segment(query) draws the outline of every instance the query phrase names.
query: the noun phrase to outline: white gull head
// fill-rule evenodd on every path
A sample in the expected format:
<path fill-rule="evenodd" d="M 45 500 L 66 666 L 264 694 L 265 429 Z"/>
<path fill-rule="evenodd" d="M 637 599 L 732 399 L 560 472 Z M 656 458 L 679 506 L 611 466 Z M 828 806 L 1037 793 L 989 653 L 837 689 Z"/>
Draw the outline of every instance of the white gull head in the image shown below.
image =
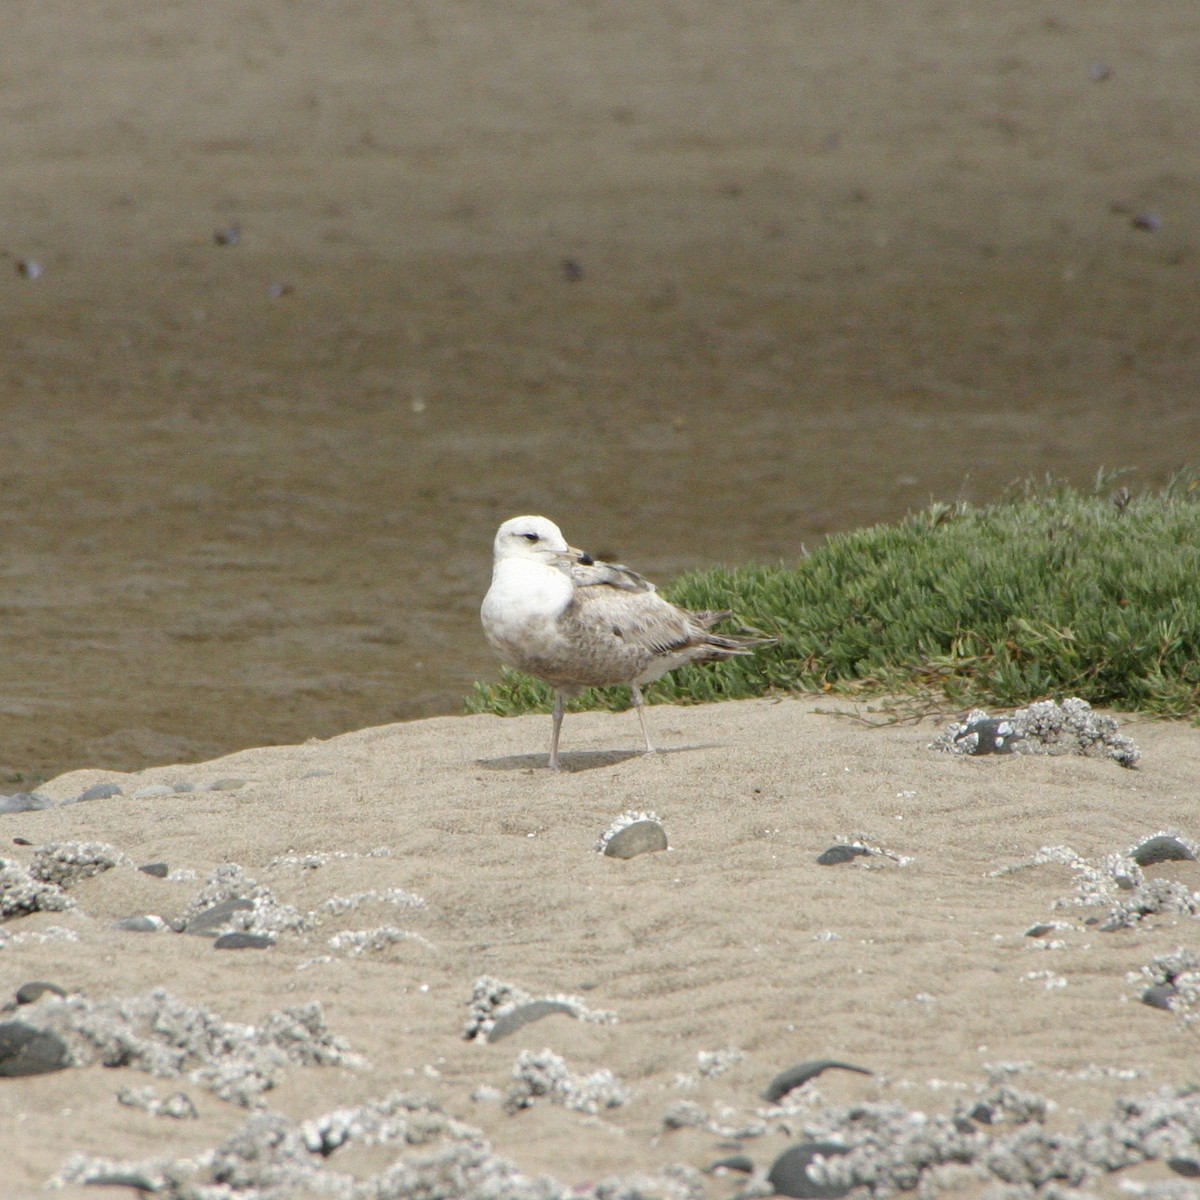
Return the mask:
<path fill-rule="evenodd" d="M 570 547 L 565 540 L 558 526 L 553 521 L 541 516 L 527 515 L 510 518 L 500 526 L 494 540 L 494 559 L 496 563 L 509 559 L 522 559 L 552 565 L 560 564 L 566 556 L 581 557 L 581 552 Z"/>

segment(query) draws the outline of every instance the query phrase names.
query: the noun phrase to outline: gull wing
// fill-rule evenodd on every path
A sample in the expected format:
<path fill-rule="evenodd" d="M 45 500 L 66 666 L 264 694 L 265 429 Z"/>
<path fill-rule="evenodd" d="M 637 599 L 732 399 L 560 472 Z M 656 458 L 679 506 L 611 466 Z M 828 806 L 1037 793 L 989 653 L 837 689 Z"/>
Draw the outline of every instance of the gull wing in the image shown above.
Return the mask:
<path fill-rule="evenodd" d="M 654 593 L 656 589 L 655 585 L 633 570 L 623 565 L 598 561 L 581 561 L 572 561 L 567 564 L 568 572 L 577 589 L 584 588 L 606 586 L 629 592 L 643 592 Z"/>
<path fill-rule="evenodd" d="M 566 559 L 558 564 L 574 581 L 573 597 L 558 619 L 561 652 L 543 666 L 541 677 L 553 681 L 559 678 L 572 686 L 602 686 L 649 682 L 685 663 L 710 663 L 749 653 L 769 639 L 721 635 L 710 631 L 710 626 L 731 615 L 728 611 L 691 612 L 665 600 L 647 579 L 621 564 L 591 561 L 586 555 Z"/>
<path fill-rule="evenodd" d="M 602 581 L 577 587 L 572 605 L 568 609 L 569 619 L 605 638 L 621 643 L 630 651 L 652 658 L 673 653 L 703 641 L 707 636 L 706 630 L 692 621 L 690 614 L 664 600 L 648 582 L 643 580 L 644 587 L 637 586 L 640 575 L 631 580 L 622 579 L 610 586 L 598 586 Z"/>

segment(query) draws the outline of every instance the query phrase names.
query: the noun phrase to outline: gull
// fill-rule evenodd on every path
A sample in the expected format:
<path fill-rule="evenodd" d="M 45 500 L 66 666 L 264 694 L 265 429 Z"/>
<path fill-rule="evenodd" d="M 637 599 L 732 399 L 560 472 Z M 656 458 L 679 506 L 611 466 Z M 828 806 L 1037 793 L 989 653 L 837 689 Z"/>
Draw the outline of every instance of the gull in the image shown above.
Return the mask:
<path fill-rule="evenodd" d="M 492 582 L 480 609 L 485 636 L 503 663 L 549 683 L 555 694 L 549 769 L 561 770 L 558 749 L 565 701 L 587 687 L 630 686 L 648 754 L 655 752 L 647 730 L 641 686 L 684 664 L 716 662 L 747 653 L 775 639 L 726 636 L 709 631 L 731 612 L 692 612 L 665 601 L 651 582 L 623 565 L 600 561 L 567 544 L 557 524 L 542 516 L 518 516 L 503 522 L 495 536 Z"/>

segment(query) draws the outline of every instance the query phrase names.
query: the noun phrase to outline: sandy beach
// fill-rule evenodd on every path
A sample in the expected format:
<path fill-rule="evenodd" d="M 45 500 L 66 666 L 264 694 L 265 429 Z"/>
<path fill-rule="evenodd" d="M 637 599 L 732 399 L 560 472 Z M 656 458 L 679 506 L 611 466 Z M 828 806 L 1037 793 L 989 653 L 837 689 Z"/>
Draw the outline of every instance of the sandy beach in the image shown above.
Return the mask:
<path fill-rule="evenodd" d="M 1196 1084 L 1196 1027 L 1140 1000 L 1152 960 L 1198 943 L 1195 917 L 1159 911 L 1104 930 L 1122 888 L 1081 885 L 1090 870 L 1163 829 L 1200 832 L 1200 739 L 1187 723 L 1122 722 L 1143 753 L 1135 770 L 1089 757 L 959 757 L 928 748 L 942 722 L 901 723 L 832 697 L 648 710 L 663 753 L 642 758 L 633 713 L 568 716 L 562 774 L 543 768 L 550 718 L 435 718 L 135 774 L 75 771 L 39 789 L 57 803 L 110 783 L 122 794 L 2 817 L 6 860 L 27 867 L 51 844 L 101 843 L 73 858 L 119 862 L 66 888 L 74 907 L 11 917 L 1 928 L 0 962 L 7 991 L 43 979 L 96 1006 L 161 990 L 226 1022 L 265 1024 L 273 1011 L 316 1002 L 337 1062 L 284 1064 L 268 1089 L 219 1095 L 211 1077 L 89 1065 L 0 1082 L 0 1147 L 11 1195 L 34 1196 L 76 1155 L 128 1163 L 193 1159 L 224 1144 L 261 1109 L 301 1122 L 401 1093 L 432 1098 L 443 1120 L 477 1129 L 489 1154 L 585 1195 L 601 1180 L 654 1179 L 649 1195 L 733 1196 L 748 1178 L 702 1173 L 736 1150 L 764 1171 L 820 1115 L 854 1103 L 959 1118 L 1001 1084 L 1049 1103 L 1036 1129 L 1074 1137 L 1085 1122 L 1111 1121 L 1116 1101 Z M 219 868 L 237 895 L 261 898 L 242 918 L 274 939 L 269 949 L 218 950 L 210 934 L 116 929 L 129 916 L 182 917 Z M 496 1042 L 463 1038 L 478 980 L 508 985 L 533 998 L 569 996 L 600 1020 L 556 1012 Z M 427 1145 L 354 1145 L 312 1160 L 312 1170 L 377 1181 L 395 1161 L 418 1162 L 461 1136 L 441 1132 Z M 618 816 L 655 813 L 671 848 L 622 861 L 597 852 L 596 843 Z M 801 1062 L 825 1059 L 866 1067 L 873 1075 L 830 1069 L 773 1108 L 760 1097 L 773 1076 Z M 545 1096 L 513 1082 L 520 1055 L 559 1055 L 573 1087 Z M 1093 1196 L 1173 1177 L 1160 1146 L 1155 1161 L 1084 1180 Z M 1001 1181 L 982 1167 L 938 1180 L 947 1195 L 981 1195 Z M 1031 1123 L 999 1104 L 992 1123 L 969 1122 L 985 1138 L 1013 1137 Z M 1195 861 L 1146 866 L 1146 875 L 1200 888 Z M 832 845 L 856 842 L 882 851 L 830 866 L 816 860 Z M 183 1091 L 195 1116 L 155 1115 L 144 1106 Z M 58 999 L 44 996 L 15 1015 L 45 1026 Z M 130 1194 L 74 1182 L 55 1193 L 66 1198 Z M 149 1088 L 141 1108 L 117 1102 L 118 1092 Z M 168 864 L 164 879 L 137 870 L 151 861 Z"/>
<path fill-rule="evenodd" d="M 44 795 L 0 822 L 0 1069 L 12 1045 L 60 1070 L 0 1079 L 0 1195 L 102 1200 L 143 1192 L 195 1200 L 437 1196 L 705 1200 L 761 1193 L 777 1156 L 806 1139 L 839 1143 L 858 1178 L 975 1198 L 997 1187 L 1181 1200 L 1196 1156 L 1197 1026 L 1139 999 L 1176 952 L 1197 953 L 1195 860 L 1132 867 L 1120 856 L 1164 828 L 1200 839 L 1200 740 L 1191 724 L 1121 719 L 1144 753 L 1137 770 L 1084 757 L 955 757 L 928 749 L 943 719 L 908 724 L 828 696 L 649 711 L 659 755 L 643 759 L 633 713 L 568 716 L 562 775 L 544 770 L 551 719 L 453 717 L 470 685 L 497 670 L 477 623 L 496 525 L 518 512 L 546 512 L 573 542 L 664 583 L 693 568 L 797 560 L 822 537 L 946 501 L 992 502 L 1012 481 L 1048 473 L 1087 486 L 1100 468 L 1134 468 L 1123 483 L 1154 488 L 1200 455 L 1196 321 L 1200 96 L 1195 4 L 855 2 L 528 4 L 508 0 L 172 3 L 11 2 L 0 48 L 0 361 L 5 443 L 0 469 L 0 792 Z M 670 848 L 621 861 L 595 849 L 617 818 L 656 813 Z M 826 1059 L 864 1069 L 831 1068 L 769 1105 L 762 1093 L 782 1070 Z M 507 1001 L 539 1019 L 488 1042 Z M 706 1172 L 737 1154 L 752 1171 Z M 821 864 L 835 844 L 871 849 Z"/>

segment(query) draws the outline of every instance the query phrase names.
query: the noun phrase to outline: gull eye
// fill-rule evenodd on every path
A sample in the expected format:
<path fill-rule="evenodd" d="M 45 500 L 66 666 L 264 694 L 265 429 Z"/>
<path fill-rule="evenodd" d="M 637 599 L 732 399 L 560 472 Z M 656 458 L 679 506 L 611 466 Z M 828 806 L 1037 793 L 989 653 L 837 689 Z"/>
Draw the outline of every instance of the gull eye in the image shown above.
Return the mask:
<path fill-rule="evenodd" d="M 530 542 L 535 543 L 539 541 L 540 537 L 537 533 L 531 532 L 527 532 L 520 535 Z"/>

